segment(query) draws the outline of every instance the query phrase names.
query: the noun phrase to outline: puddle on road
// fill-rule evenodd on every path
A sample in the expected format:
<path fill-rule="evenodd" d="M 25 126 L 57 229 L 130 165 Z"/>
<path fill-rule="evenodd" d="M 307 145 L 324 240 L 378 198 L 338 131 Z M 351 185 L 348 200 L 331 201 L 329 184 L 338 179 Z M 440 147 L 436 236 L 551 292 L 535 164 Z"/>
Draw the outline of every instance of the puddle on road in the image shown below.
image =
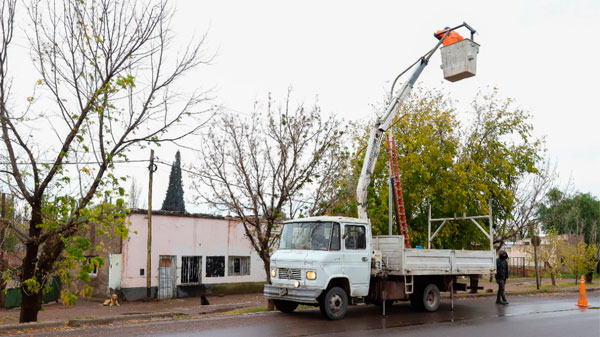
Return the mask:
<path fill-rule="evenodd" d="M 408 322 L 397 322 L 389 323 L 385 317 L 381 319 L 381 329 L 393 328 L 404 327 L 415 326 L 419 326 L 431 324 L 446 323 L 454 323 L 466 320 L 464 318 L 452 318 L 444 320 L 435 321 L 429 322 L 418 321 Z M 373 329 L 379 329 L 378 327 Z"/>

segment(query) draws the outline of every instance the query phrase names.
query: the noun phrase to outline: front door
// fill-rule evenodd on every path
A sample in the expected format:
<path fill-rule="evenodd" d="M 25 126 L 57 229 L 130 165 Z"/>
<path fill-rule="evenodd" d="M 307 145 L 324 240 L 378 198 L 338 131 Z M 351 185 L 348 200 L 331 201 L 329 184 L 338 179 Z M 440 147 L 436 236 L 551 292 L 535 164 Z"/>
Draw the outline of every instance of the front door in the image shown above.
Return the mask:
<path fill-rule="evenodd" d="M 167 299 L 175 297 L 176 277 L 176 256 L 162 256 L 162 254 L 159 258 L 159 268 L 158 273 L 159 277 L 158 292 L 158 299 Z"/>
<path fill-rule="evenodd" d="M 349 277 L 351 289 L 351 296 L 365 296 L 368 294 L 370 275 L 370 268 L 368 247 L 369 247 L 368 237 L 365 225 L 346 224 L 344 228 L 343 243 L 344 241 L 343 262 L 344 274 Z"/>
<path fill-rule="evenodd" d="M 109 295 L 119 290 L 121 285 L 122 263 L 122 254 L 109 254 L 109 269 L 108 292 Z"/>

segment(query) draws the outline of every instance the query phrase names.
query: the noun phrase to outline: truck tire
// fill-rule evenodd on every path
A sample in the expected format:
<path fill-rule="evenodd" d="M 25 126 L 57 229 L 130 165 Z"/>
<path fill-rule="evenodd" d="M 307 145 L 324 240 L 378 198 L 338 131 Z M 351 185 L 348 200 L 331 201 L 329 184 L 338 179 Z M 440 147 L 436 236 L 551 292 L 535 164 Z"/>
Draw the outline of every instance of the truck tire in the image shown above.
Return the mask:
<path fill-rule="evenodd" d="M 423 307 L 424 311 L 432 312 L 436 311 L 439 307 L 440 303 L 440 292 L 438 287 L 434 284 L 428 284 L 423 291 L 422 299 Z"/>
<path fill-rule="evenodd" d="M 419 287 L 415 289 L 413 293 L 409 296 L 411 304 L 415 310 L 420 311 L 426 311 L 431 312 L 436 311 L 439 307 L 441 299 L 439 289 L 436 284 L 429 284 L 424 288 Z"/>
<path fill-rule="evenodd" d="M 280 311 L 284 313 L 291 313 L 298 307 L 298 303 L 296 302 L 281 300 L 275 300 L 274 303 L 275 307 Z"/>
<path fill-rule="evenodd" d="M 348 305 L 348 297 L 346 293 L 342 288 L 338 287 L 334 287 L 328 290 L 321 304 L 321 313 L 327 318 L 331 320 L 338 320 L 344 317 L 347 311 Z"/>

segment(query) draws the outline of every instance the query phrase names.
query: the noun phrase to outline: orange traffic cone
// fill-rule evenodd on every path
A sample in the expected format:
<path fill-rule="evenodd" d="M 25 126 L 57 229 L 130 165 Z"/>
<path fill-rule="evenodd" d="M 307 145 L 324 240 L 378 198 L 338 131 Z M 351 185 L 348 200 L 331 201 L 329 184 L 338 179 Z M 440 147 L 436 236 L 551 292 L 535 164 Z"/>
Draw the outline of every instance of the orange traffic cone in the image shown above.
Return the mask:
<path fill-rule="evenodd" d="M 581 277 L 580 286 L 580 296 L 578 301 L 577 306 L 584 308 L 587 308 L 588 306 L 588 302 L 586 297 L 585 286 L 585 282 L 583 274 Z"/>

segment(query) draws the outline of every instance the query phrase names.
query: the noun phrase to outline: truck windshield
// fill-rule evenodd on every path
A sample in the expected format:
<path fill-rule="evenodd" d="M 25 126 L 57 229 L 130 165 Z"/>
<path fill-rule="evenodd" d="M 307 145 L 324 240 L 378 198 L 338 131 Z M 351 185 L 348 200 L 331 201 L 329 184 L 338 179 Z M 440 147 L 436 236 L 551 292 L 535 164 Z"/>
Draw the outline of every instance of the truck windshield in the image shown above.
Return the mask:
<path fill-rule="evenodd" d="M 339 249 L 339 225 L 337 224 L 322 222 L 302 222 L 300 223 L 289 223 L 284 226 L 281 236 L 279 249 L 296 249 L 319 250 L 329 250 L 331 239 L 333 238 L 337 245 L 333 244 L 332 249 Z"/>

